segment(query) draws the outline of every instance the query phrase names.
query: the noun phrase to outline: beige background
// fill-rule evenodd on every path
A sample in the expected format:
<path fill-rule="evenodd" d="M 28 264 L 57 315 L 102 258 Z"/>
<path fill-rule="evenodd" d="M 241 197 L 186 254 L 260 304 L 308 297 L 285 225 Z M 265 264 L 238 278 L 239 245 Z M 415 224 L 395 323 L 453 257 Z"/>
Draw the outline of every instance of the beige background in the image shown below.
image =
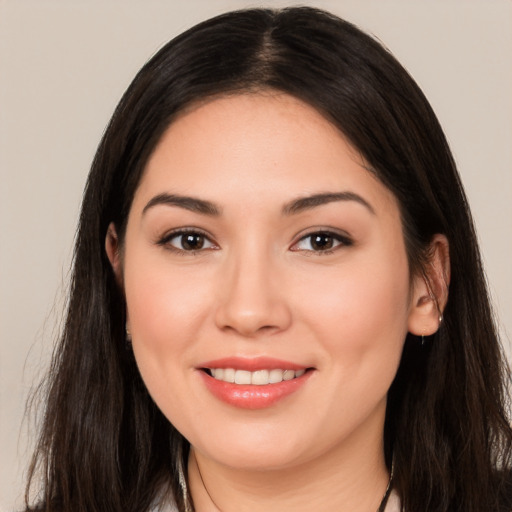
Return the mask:
<path fill-rule="evenodd" d="M 45 370 L 59 324 L 81 192 L 94 151 L 115 104 L 141 64 L 167 40 L 198 21 L 225 10 L 252 5 L 284 5 L 292 2 L 251 3 L 241 0 L 134 1 L 92 0 L 0 0 L 0 425 L 0 510 L 7 511 L 20 502 L 22 479 L 28 456 L 27 438 L 33 437 L 31 422 L 22 423 L 27 394 Z M 333 11 L 378 36 L 413 74 L 435 108 L 451 143 L 474 212 L 491 287 L 504 332 L 512 333 L 512 9 L 511 0 L 357 1 L 309 1 Z"/>

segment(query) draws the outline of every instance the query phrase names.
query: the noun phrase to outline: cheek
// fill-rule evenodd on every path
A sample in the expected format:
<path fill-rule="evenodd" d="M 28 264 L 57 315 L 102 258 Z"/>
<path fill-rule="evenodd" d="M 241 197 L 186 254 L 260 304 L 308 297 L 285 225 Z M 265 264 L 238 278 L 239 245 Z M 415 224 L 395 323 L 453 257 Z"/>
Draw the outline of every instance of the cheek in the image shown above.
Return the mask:
<path fill-rule="evenodd" d="M 194 360 L 192 355 L 205 323 L 206 310 L 205 301 L 209 295 L 208 290 L 199 288 L 200 282 L 208 282 L 203 279 L 199 281 L 197 273 L 177 272 L 161 262 L 139 263 L 134 259 L 126 269 L 125 284 L 128 316 L 132 335 L 132 345 L 137 365 L 148 392 L 166 417 L 178 428 L 190 429 L 186 419 L 190 417 L 197 418 L 197 410 L 186 411 L 192 406 L 182 398 L 190 396 L 190 381 Z M 182 427 L 183 420 L 188 427 Z"/>
<path fill-rule="evenodd" d="M 198 339 L 208 311 L 205 305 L 212 293 L 207 287 L 208 279 L 192 269 L 182 269 L 178 271 L 166 262 L 164 258 L 144 258 L 132 253 L 132 258 L 125 267 L 125 289 L 128 317 L 133 340 L 133 347 L 139 368 L 148 387 L 160 380 L 167 381 L 177 372 L 171 370 L 178 365 L 189 364 L 188 351 Z"/>
<path fill-rule="evenodd" d="M 383 257 L 382 252 L 376 257 L 357 258 L 337 269 L 331 269 L 310 282 L 306 288 L 308 292 L 307 308 L 302 307 L 305 316 L 318 333 L 330 352 L 338 355 L 337 363 L 341 365 L 355 365 L 367 356 L 372 364 L 375 359 L 391 356 L 393 361 L 399 359 L 407 330 L 407 321 L 409 306 L 409 278 L 406 258 L 399 253 L 395 256 Z"/>

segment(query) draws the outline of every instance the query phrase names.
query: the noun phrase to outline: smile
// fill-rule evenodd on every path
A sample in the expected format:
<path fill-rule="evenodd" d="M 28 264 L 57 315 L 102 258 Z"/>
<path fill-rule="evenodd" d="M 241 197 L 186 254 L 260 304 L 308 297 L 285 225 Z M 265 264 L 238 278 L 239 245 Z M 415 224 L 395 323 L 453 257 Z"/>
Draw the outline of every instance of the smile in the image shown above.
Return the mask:
<path fill-rule="evenodd" d="M 291 362 L 265 357 L 249 358 L 230 357 L 207 362 L 196 367 L 197 373 L 207 390 L 217 399 L 231 406 L 241 409 L 264 409 L 273 406 L 294 394 L 304 387 L 314 373 L 316 368 Z"/>
<path fill-rule="evenodd" d="M 259 386 L 271 384 L 276 384 L 285 381 L 289 381 L 305 374 L 305 369 L 296 370 L 288 369 L 263 369 L 255 371 L 251 371 L 229 368 L 208 368 L 207 370 L 213 378 L 220 381 L 242 385 L 257 385 Z"/>

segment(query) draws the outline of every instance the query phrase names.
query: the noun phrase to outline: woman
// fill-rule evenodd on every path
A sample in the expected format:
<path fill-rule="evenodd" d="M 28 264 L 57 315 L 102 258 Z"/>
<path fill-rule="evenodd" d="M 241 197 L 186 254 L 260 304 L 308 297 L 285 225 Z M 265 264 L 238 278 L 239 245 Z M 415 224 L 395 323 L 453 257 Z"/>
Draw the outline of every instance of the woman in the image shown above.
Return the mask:
<path fill-rule="evenodd" d="M 173 40 L 143 67 L 121 100 L 96 154 L 85 192 L 76 245 L 73 278 L 66 325 L 52 371 L 44 426 L 31 474 L 40 469 L 44 478 L 41 510 L 223 510 L 332 510 L 405 512 L 511 510 L 509 477 L 511 433 L 505 408 L 508 377 L 493 322 L 470 214 L 449 148 L 435 116 L 419 88 L 386 50 L 353 26 L 325 12 L 307 8 L 253 10 L 230 13 L 202 23 Z"/>

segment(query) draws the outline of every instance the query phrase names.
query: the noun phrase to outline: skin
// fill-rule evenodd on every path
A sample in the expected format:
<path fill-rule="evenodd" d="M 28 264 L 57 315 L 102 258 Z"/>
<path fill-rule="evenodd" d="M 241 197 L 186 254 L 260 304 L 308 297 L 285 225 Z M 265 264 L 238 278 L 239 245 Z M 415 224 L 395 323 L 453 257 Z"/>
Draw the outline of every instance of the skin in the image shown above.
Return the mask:
<path fill-rule="evenodd" d="M 396 373 L 407 331 L 426 336 L 438 328 L 438 308 L 445 304 L 448 261 L 447 241 L 439 235 L 433 241 L 428 287 L 423 276 L 410 276 L 398 206 L 392 193 L 376 179 L 340 132 L 314 109 L 289 95 L 268 92 L 218 98 L 186 110 L 167 130 L 151 156 L 134 198 L 122 248 L 111 225 L 105 247 L 126 295 L 128 320 L 136 360 L 147 388 L 161 410 L 192 444 L 188 478 L 198 512 L 310 510 L 364 512 L 376 510 L 390 478 L 383 457 L 383 431 L 387 392 Z M 267 408 L 255 410 L 236 408 L 214 397 L 205 386 L 197 366 L 206 361 L 231 356 L 254 357 L 265 356 L 286 360 L 312 369 L 308 381 L 294 393 Z M 178 205 L 148 204 L 161 193 L 188 196 L 214 203 L 219 215 L 204 214 Z M 282 210 L 293 201 L 313 194 L 348 192 L 362 198 L 332 201 L 292 213 Z M 181 237 L 171 232 L 190 227 L 205 235 L 202 250 L 186 251 Z M 326 251 L 312 245 L 308 234 L 330 232 L 332 248 Z"/>

